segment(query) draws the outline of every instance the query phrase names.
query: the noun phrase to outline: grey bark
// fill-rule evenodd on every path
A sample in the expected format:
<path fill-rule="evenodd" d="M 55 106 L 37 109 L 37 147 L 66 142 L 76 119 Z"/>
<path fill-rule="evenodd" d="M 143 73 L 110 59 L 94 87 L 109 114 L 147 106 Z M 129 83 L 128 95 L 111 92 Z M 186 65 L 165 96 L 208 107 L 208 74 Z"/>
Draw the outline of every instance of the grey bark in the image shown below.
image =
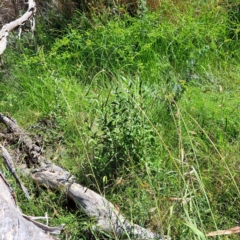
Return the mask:
<path fill-rule="evenodd" d="M 46 232 L 51 232 L 51 228 L 42 224 L 42 228 L 36 225 L 41 223 L 35 223 L 30 219 L 26 219 L 29 217 L 23 215 L 17 205 L 15 195 L 11 188 L 4 177 L 0 171 L 0 229 L 0 239 L 7 240 L 24 240 L 29 239 L 29 236 L 31 236 L 31 239 L 38 240 L 50 240 L 57 239 L 47 234 Z M 59 230 L 63 227 L 58 227 Z"/>

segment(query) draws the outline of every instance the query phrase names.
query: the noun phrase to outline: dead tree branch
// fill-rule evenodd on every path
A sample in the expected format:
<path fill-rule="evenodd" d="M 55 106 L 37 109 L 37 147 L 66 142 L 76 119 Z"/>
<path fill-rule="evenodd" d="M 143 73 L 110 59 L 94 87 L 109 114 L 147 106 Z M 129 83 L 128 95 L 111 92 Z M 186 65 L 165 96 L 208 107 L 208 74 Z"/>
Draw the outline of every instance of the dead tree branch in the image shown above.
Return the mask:
<path fill-rule="evenodd" d="M 30 21 L 31 27 L 31 31 L 34 32 L 35 26 L 35 18 L 36 8 L 36 4 L 34 0 L 29 0 L 28 5 L 28 9 L 26 13 L 16 20 L 4 25 L 0 31 L 0 55 L 2 55 L 6 48 L 7 44 L 7 38 L 9 34 L 9 32 L 16 28 L 17 27 L 19 27 L 19 37 L 20 37 L 22 29 L 22 26 L 28 21 Z"/>
<path fill-rule="evenodd" d="M 21 171 L 26 175 L 30 176 L 38 185 L 43 185 L 55 189 L 63 190 L 67 196 L 74 200 L 88 216 L 96 218 L 96 223 L 95 230 L 101 230 L 112 233 L 118 236 L 127 235 L 131 236 L 135 239 L 164 239 L 164 238 L 138 225 L 130 223 L 124 216 L 120 214 L 113 204 L 97 193 L 88 188 L 81 185 L 75 181 L 75 177 L 71 175 L 68 171 L 56 165 L 39 154 L 37 160 L 37 164 L 34 164 L 34 169 L 29 169 L 25 163 L 20 166 Z M 35 147 L 31 138 L 22 131 L 15 120 L 0 113 L 0 122 L 4 123 L 10 133 L 19 134 L 19 137 L 32 156 L 34 155 Z"/>
<path fill-rule="evenodd" d="M 1 150 L 2 148 L 2 153 L 3 159 L 4 159 L 7 166 L 10 171 L 19 185 L 23 191 L 25 195 L 28 198 L 26 199 L 30 199 L 30 197 L 28 191 L 21 182 L 15 170 L 14 164 L 12 158 L 6 149 L 0 144 Z"/>

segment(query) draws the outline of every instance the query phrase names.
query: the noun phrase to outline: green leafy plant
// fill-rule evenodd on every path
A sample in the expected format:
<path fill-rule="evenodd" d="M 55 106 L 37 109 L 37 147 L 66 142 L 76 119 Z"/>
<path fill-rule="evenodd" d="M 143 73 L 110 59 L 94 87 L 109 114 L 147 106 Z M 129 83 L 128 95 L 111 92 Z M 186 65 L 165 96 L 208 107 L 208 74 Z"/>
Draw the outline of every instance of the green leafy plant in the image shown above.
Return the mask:
<path fill-rule="evenodd" d="M 0 69 L 0 107 L 2 112 L 8 113 L 18 120 L 19 124 L 33 134 L 42 134 L 47 148 L 45 154 L 77 176 L 78 181 L 106 196 L 110 200 L 119 206 L 121 212 L 134 222 L 160 233 L 169 235 L 176 239 L 204 239 L 206 233 L 218 229 L 227 229 L 233 227 L 239 219 L 239 192 L 237 184 L 240 180 L 239 161 L 239 141 L 240 137 L 239 112 L 239 78 L 240 80 L 238 1 L 200 1 L 162 1 L 156 12 L 151 12 L 146 9 L 135 17 L 111 14 L 101 15 L 92 13 L 91 18 L 86 14 L 79 12 L 66 21 L 56 21 L 60 16 L 48 12 L 37 29 L 36 42 L 30 41 L 27 37 L 15 44 L 16 39 L 12 38 L 5 57 L 7 64 Z M 95 233 L 91 228 L 93 223 L 82 213 L 75 214 L 76 206 L 67 202 L 63 194 L 58 202 L 57 195 L 49 190 L 39 189 L 28 183 L 34 194 L 34 204 L 26 205 L 20 193 L 20 201 L 26 213 L 40 215 L 49 210 L 54 225 L 64 222 L 67 226 L 62 238 L 79 239 L 110 239 L 115 237 Z M 226 236 L 218 239 L 230 239 Z"/>
<path fill-rule="evenodd" d="M 115 178 L 121 175 L 121 172 L 126 171 L 130 171 L 129 169 L 134 166 L 143 166 L 145 153 L 148 150 L 154 148 L 156 135 L 142 113 L 146 108 L 144 102 L 146 94 L 142 88 L 142 81 L 136 83 L 130 80 L 123 78 L 123 85 L 110 90 L 108 97 L 105 102 L 102 103 L 101 108 L 101 114 L 97 120 L 97 123 L 100 128 L 92 137 L 96 144 L 94 147 L 94 160 L 93 164 L 96 176 L 102 178 L 106 175 L 108 179 Z"/>

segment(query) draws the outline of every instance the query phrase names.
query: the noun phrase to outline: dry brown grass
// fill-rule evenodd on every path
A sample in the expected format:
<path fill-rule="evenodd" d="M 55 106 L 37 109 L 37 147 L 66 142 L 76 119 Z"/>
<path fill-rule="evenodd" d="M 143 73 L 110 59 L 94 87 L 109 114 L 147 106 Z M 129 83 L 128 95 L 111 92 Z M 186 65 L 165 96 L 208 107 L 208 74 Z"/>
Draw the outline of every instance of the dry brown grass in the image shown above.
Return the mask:
<path fill-rule="evenodd" d="M 138 0 L 114 0 L 110 2 L 105 0 L 84 0 L 80 2 L 79 1 L 69 0 L 53 0 L 53 1 L 60 11 L 68 15 L 72 15 L 77 8 L 81 11 L 85 12 L 89 12 L 97 14 L 100 14 L 107 11 L 111 11 L 114 9 L 116 9 L 118 13 L 122 14 L 127 13 L 131 15 L 136 15 L 139 9 L 140 5 L 140 1 Z M 152 10 L 156 10 L 160 5 L 161 4 L 161 0 L 147 0 L 147 7 Z"/>
<path fill-rule="evenodd" d="M 147 7 L 151 10 L 156 10 L 161 4 L 161 0 L 147 0 Z"/>
<path fill-rule="evenodd" d="M 1 0 L 0 3 L 0 27 L 1 27 L 5 24 L 16 19 L 18 12 L 19 6 L 19 2 L 8 0 Z"/>

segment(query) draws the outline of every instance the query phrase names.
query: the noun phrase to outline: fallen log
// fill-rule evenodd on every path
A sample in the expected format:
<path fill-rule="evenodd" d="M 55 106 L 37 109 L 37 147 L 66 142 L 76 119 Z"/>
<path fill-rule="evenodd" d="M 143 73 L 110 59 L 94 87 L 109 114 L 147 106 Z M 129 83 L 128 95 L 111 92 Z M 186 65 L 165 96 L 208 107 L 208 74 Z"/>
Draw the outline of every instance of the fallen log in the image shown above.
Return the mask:
<path fill-rule="evenodd" d="M 116 236 L 127 236 L 131 239 L 166 239 L 158 235 L 145 228 L 130 222 L 121 214 L 117 210 L 112 203 L 107 200 L 102 196 L 88 188 L 83 186 L 76 182 L 75 177 L 70 174 L 69 172 L 46 159 L 40 154 L 36 154 L 36 149 L 40 151 L 40 147 L 35 145 L 29 136 L 23 132 L 15 120 L 0 113 L 0 123 L 3 123 L 7 128 L 6 139 L 8 134 L 13 134 L 19 137 L 19 139 L 25 146 L 30 157 L 34 158 L 33 164 L 35 168 L 31 169 L 25 163 L 18 167 L 23 174 L 30 177 L 39 185 L 43 185 L 55 189 L 63 190 L 69 198 L 73 199 L 78 206 L 90 217 L 94 217 L 96 221 L 95 230 L 99 230 L 114 234 Z"/>
<path fill-rule="evenodd" d="M 31 236 L 31 239 L 40 240 L 51 240 L 58 239 L 48 234 L 51 233 L 60 234 L 61 230 L 64 226 L 55 227 L 57 228 L 52 228 L 43 224 L 37 222 L 33 220 L 29 217 L 22 214 L 16 202 L 16 198 L 14 193 L 4 177 L 0 171 L 0 231 L 0 239 L 9 239 L 24 240 L 29 239 L 29 236 Z"/>

